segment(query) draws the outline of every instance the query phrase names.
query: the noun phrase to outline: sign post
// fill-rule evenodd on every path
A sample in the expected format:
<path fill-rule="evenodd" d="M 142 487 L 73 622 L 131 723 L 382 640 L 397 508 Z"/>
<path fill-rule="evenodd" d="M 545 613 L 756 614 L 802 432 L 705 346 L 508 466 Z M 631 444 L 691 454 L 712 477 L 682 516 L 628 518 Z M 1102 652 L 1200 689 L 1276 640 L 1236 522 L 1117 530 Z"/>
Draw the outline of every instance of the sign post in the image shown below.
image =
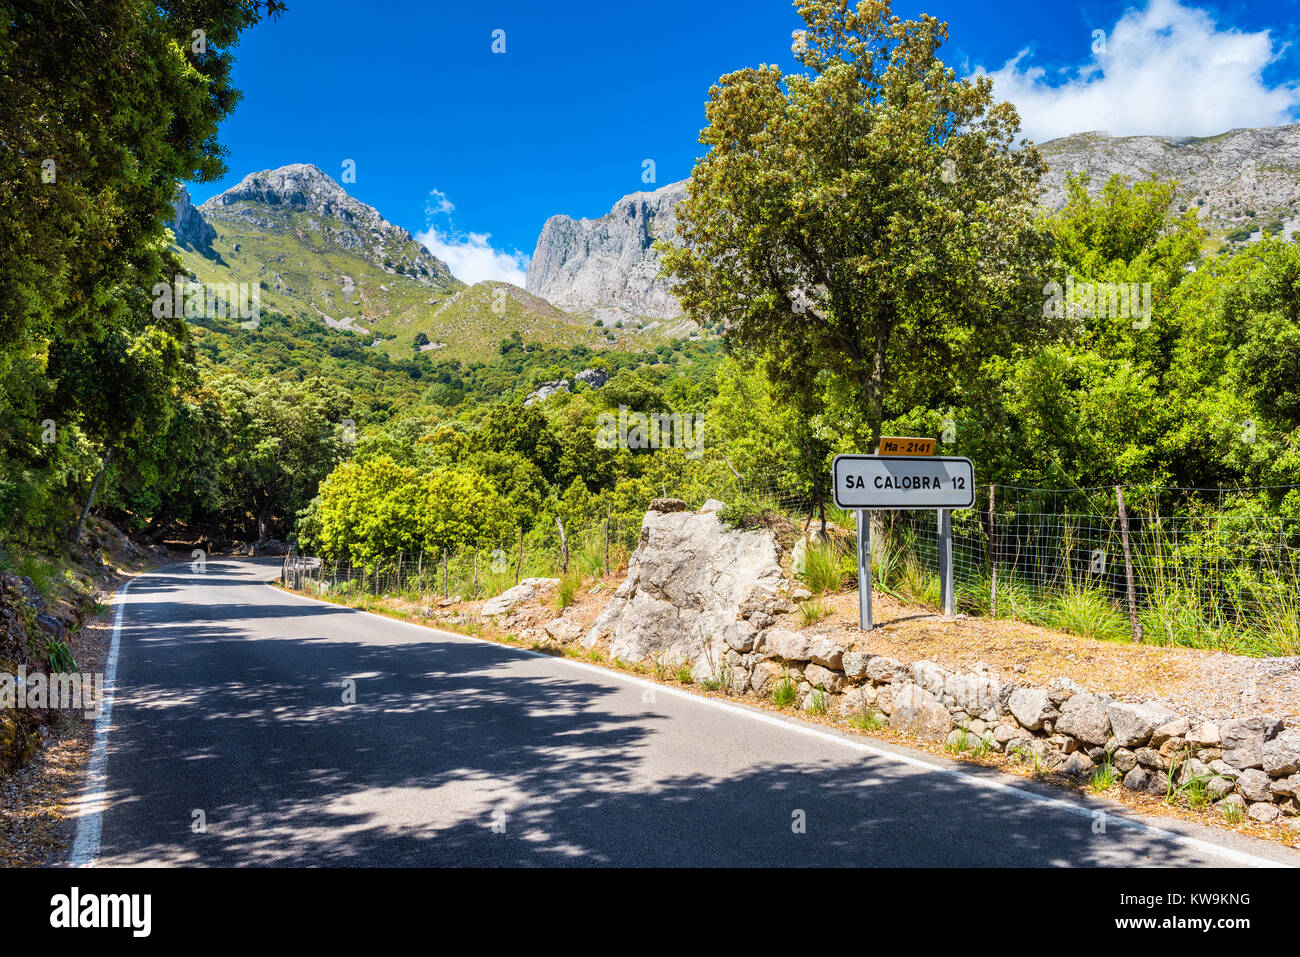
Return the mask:
<path fill-rule="evenodd" d="M 934 509 L 938 512 L 941 594 L 944 614 L 952 617 L 955 609 L 951 524 L 951 510 L 959 508 L 971 508 L 974 504 L 974 466 L 968 458 L 894 455 L 840 455 L 833 460 L 833 499 L 838 507 L 857 511 L 860 624 L 864 631 L 872 629 L 870 560 L 870 510 Z"/>
<path fill-rule="evenodd" d="M 867 510 L 859 509 L 855 511 L 857 516 L 858 576 L 860 620 L 860 628 L 865 631 L 870 631 L 873 627 L 871 601 L 870 536 L 870 518 Z"/>
<path fill-rule="evenodd" d="M 955 613 L 951 515 L 951 509 L 939 509 L 938 514 L 938 536 L 941 594 L 941 606 L 945 616 L 952 617 Z"/>

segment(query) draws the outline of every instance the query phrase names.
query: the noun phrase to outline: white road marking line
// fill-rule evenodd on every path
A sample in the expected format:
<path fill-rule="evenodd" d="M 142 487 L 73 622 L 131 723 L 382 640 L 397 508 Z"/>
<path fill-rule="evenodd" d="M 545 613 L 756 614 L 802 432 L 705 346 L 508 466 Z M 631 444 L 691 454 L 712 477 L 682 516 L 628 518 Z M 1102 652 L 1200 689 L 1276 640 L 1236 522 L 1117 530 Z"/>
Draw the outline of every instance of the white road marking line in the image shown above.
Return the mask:
<path fill-rule="evenodd" d="M 283 590 L 266 584 L 279 594 L 372 616 L 391 623 L 450 637 L 512 650 L 527 655 L 547 659 L 604 676 L 617 678 L 626 682 L 723 710 L 774 726 L 844 746 L 876 757 L 928 771 L 947 775 L 968 784 L 1014 796 L 1028 802 L 1092 819 L 1096 810 L 1106 811 L 1108 821 L 1251 867 L 1288 868 L 1294 866 L 1135 820 L 1108 808 L 1092 808 L 1063 799 L 1047 797 L 1014 785 L 935 764 L 918 757 L 901 754 L 781 716 L 773 715 L 713 698 L 696 695 L 669 685 L 660 684 L 614 670 L 472 636 L 449 632 Z"/>
<path fill-rule="evenodd" d="M 93 748 L 84 785 L 74 842 L 69 861 L 71 867 L 87 867 L 93 865 L 99 854 L 102 832 L 102 820 L 105 803 L 108 735 L 111 725 L 121 627 L 127 602 L 126 598 L 130 585 L 137 579 L 133 578 L 123 584 L 117 595 L 118 602 L 105 672 L 104 698 L 101 713 L 96 722 Z"/>

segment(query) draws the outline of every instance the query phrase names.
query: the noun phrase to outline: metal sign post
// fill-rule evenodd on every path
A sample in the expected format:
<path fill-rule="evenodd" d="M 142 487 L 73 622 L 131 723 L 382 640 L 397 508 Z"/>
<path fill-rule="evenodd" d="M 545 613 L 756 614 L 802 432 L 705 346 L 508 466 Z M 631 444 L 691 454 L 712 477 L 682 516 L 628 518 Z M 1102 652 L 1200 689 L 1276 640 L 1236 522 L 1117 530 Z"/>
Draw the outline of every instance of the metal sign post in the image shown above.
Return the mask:
<path fill-rule="evenodd" d="M 941 590 L 941 604 L 944 616 L 953 617 L 955 613 L 952 537 L 952 517 L 950 509 L 939 509 L 938 514 L 939 567 Z"/>
<path fill-rule="evenodd" d="M 858 569 L 860 624 L 864 631 L 872 629 L 870 551 L 870 510 L 935 509 L 938 515 L 939 567 L 943 613 L 951 618 L 955 612 L 955 598 L 952 535 L 952 509 L 974 507 L 974 467 L 968 458 L 895 455 L 840 455 L 832 462 L 833 496 L 836 506 L 857 513 Z"/>
<path fill-rule="evenodd" d="M 861 630 L 868 631 L 873 627 L 871 602 L 870 535 L 870 516 L 866 510 L 859 508 L 856 512 L 857 518 L 858 572 L 860 623 Z"/>

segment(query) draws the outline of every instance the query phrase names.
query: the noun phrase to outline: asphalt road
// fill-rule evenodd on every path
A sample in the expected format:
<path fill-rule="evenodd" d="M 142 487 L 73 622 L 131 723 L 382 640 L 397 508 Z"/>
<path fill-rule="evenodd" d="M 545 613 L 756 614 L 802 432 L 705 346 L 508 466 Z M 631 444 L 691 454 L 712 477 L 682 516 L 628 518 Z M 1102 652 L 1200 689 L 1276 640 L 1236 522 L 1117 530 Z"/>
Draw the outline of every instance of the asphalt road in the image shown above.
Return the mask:
<path fill-rule="evenodd" d="M 106 787 L 83 802 L 79 844 L 86 859 L 104 865 L 505 865 L 1228 866 L 1300 862 L 1300 856 L 1277 846 L 1163 818 L 1128 818 L 1114 805 L 1067 796 L 1063 791 L 735 705 L 721 704 L 570 660 L 543 656 L 320 603 L 270 588 L 275 562 L 210 561 L 204 574 L 179 565 L 134 580 L 122 612 L 114 707 L 106 747 Z M 347 680 L 355 681 L 356 703 L 342 701 Z M 102 825 L 98 849 L 86 836 Z"/>

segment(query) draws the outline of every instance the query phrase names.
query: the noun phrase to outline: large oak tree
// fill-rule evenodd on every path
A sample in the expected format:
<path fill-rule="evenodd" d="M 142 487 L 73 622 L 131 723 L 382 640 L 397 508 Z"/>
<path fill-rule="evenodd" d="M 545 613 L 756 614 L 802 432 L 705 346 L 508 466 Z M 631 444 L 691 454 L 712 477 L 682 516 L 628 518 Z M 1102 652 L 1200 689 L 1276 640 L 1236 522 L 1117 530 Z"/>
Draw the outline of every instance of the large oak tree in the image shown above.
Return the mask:
<path fill-rule="evenodd" d="M 709 150 L 698 162 L 677 213 L 682 246 L 666 249 L 665 268 L 686 311 L 701 319 L 723 319 L 731 342 L 768 355 L 767 369 L 781 392 L 807 409 L 829 396 L 850 412 L 875 446 L 883 422 L 914 404 L 946 402 L 977 389 L 983 362 L 1034 336 L 1044 325 L 1041 304 L 1047 245 L 1032 216 L 1044 165 L 1032 143 L 1013 148 L 1020 121 L 1011 104 L 995 102 L 989 78 L 959 79 L 937 56 L 947 27 L 929 15 L 908 22 L 891 15 L 888 3 L 802 0 L 795 4 L 807 25 L 794 50 L 806 73 L 784 75 L 775 65 L 743 69 L 722 77 L 711 90 L 701 141 Z"/>

